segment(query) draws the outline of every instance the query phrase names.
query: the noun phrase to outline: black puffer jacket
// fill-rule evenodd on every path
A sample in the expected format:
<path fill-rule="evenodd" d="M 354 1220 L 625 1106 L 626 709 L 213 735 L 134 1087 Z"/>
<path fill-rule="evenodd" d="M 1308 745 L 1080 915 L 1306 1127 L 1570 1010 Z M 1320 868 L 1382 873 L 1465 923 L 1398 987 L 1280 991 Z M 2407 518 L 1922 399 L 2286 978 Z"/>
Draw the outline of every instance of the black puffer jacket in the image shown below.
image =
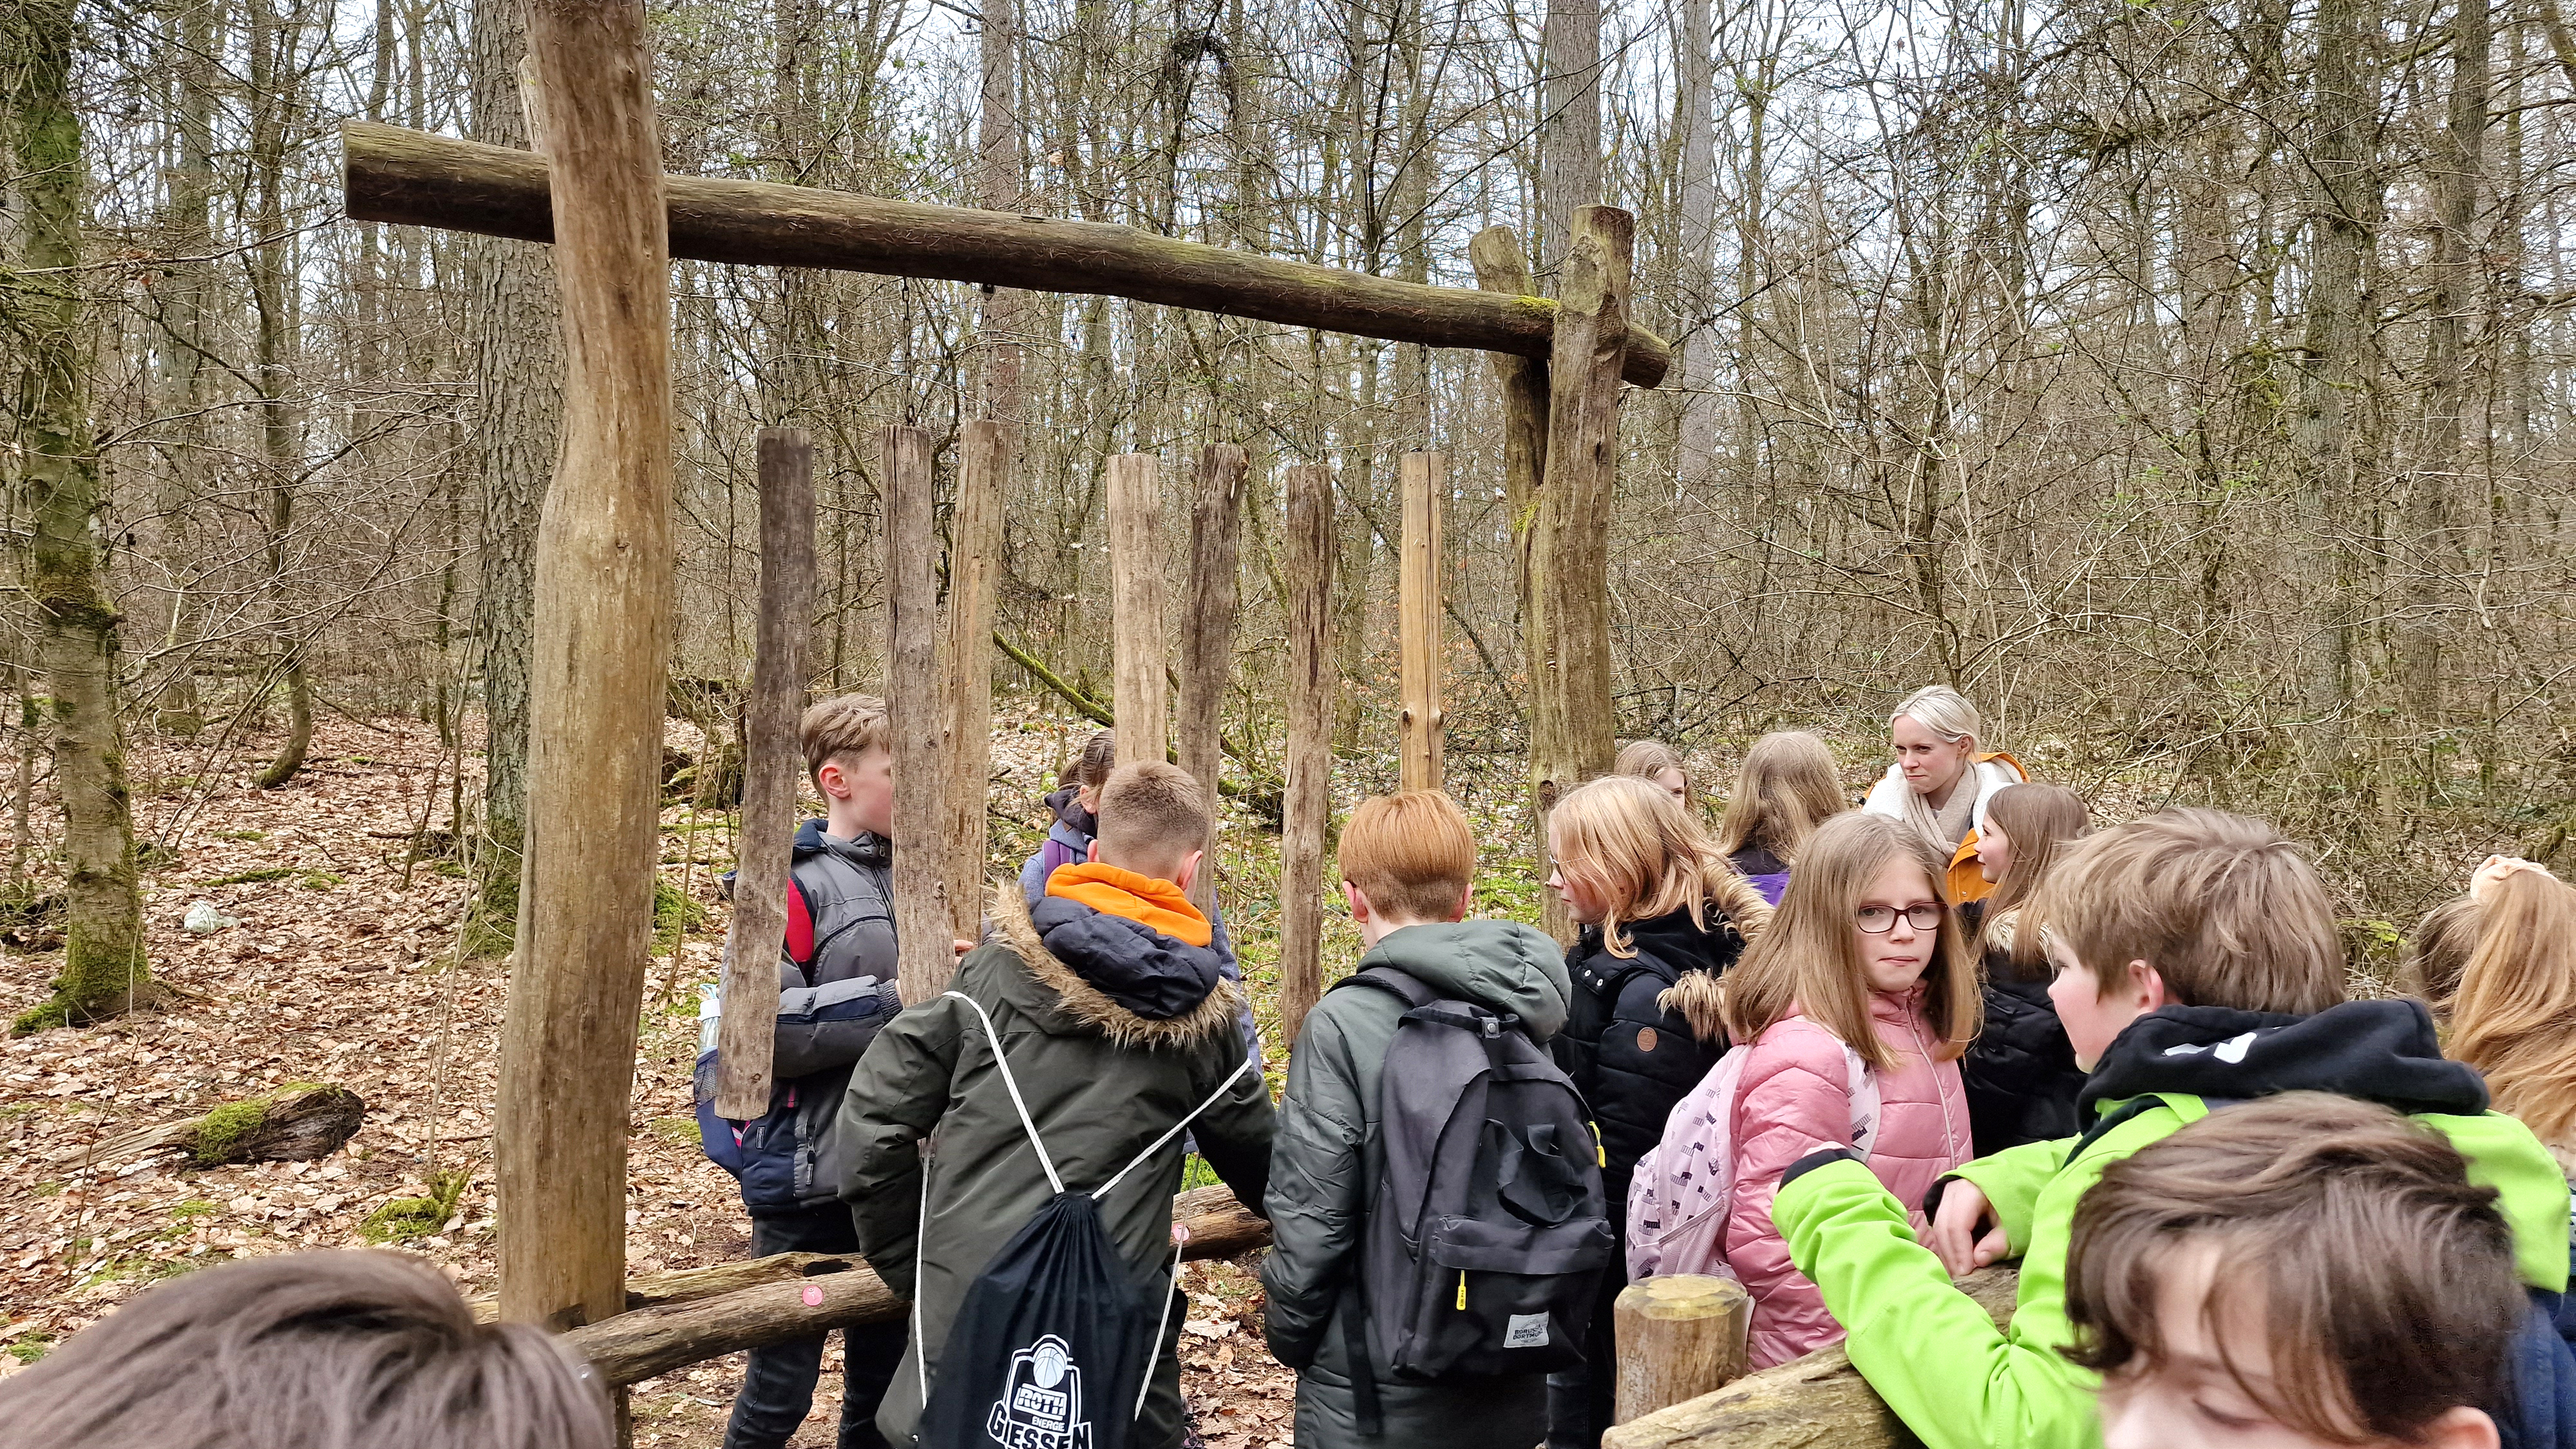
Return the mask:
<path fill-rule="evenodd" d="M 1625 925 L 1635 955 L 1624 958 L 1609 953 L 1600 926 L 1586 926 L 1565 960 L 1573 988 L 1568 1025 L 1552 1044 L 1556 1059 L 1588 1103 L 1603 1138 L 1605 1188 L 1611 1203 L 1623 1203 L 1636 1160 L 1660 1141 L 1668 1113 L 1721 1057 L 1729 1045 L 1719 1020 L 1717 978 L 1741 956 L 1746 936 L 1713 903 L 1705 909 L 1709 930 L 1699 929 L 1686 909 Z"/>
<path fill-rule="evenodd" d="M 1980 1157 L 2029 1143 L 2074 1137 L 2081 1129 L 2075 1102 L 2086 1081 L 2050 997 L 2048 978 L 2016 979 L 2007 924 L 1999 940 L 1988 939 L 1984 953 L 1984 1025 L 1960 1064 L 1963 1086 L 1968 1100 L 1975 1154 Z M 1973 933 L 1983 901 L 1962 908 Z"/>

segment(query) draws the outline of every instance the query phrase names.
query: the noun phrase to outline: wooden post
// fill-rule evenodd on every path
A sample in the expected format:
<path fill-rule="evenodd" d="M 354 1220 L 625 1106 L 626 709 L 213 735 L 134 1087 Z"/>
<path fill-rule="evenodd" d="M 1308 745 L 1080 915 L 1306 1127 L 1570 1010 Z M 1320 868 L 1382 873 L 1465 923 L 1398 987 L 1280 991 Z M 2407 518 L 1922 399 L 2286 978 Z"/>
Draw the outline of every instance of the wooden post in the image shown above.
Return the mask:
<path fill-rule="evenodd" d="M 1543 669 L 1533 671 L 1531 788 L 1542 825 L 1562 792 L 1611 768 L 1615 747 L 1607 578 L 1608 529 L 1615 488 L 1620 370 L 1626 340 L 1633 220 L 1623 209 L 1596 206 L 1577 209 L 1560 289 L 1560 311 L 1551 362 L 1545 470 L 1530 531 L 1527 627 L 1553 652 Z"/>
<path fill-rule="evenodd" d="M 892 864 L 899 993 L 907 1006 L 938 997 L 952 975 L 954 917 L 947 898 L 947 860 L 943 845 L 947 793 L 940 772 L 940 738 L 945 716 L 934 652 L 939 628 L 934 561 L 932 441 L 925 429 L 890 425 L 882 433 L 888 669 L 886 692 L 894 781 Z"/>
<path fill-rule="evenodd" d="M 1107 466 L 1107 531 L 1111 558 L 1113 614 L 1113 693 L 1118 765 L 1166 760 L 1169 702 L 1167 643 L 1161 556 L 1155 527 L 1160 506 L 1157 458 L 1146 453 L 1111 456 Z"/>
<path fill-rule="evenodd" d="M 799 779 L 804 771 L 798 727 L 805 701 L 805 635 L 810 622 L 816 574 L 811 441 L 803 430 L 771 428 L 757 435 L 761 553 L 753 680 L 745 721 L 745 773 L 734 909 L 723 964 L 716 1111 L 727 1120 L 746 1121 L 765 1115 L 770 1105 L 775 1018 Z"/>
<path fill-rule="evenodd" d="M 620 1312 L 624 1301 L 626 1155 L 638 1021 L 649 951 L 658 838 L 660 744 L 674 593 L 666 212 L 642 0 L 530 0 L 529 43 L 544 90 L 548 149 L 565 170 L 551 197 L 567 376 L 561 450 L 536 541 L 526 854 L 495 1106 L 501 1316 L 563 1330 Z"/>
<path fill-rule="evenodd" d="M 1222 704 L 1230 673 L 1239 606 L 1238 581 L 1242 502 L 1248 463 L 1244 449 L 1230 444 L 1207 444 L 1202 450 L 1196 472 L 1192 503 L 1189 599 L 1184 611 L 1175 727 L 1179 764 L 1201 783 L 1214 820 L 1220 785 Z M 1214 829 L 1205 848 L 1211 853 L 1190 887 L 1190 898 L 1204 912 L 1213 911 L 1215 899 Z"/>
<path fill-rule="evenodd" d="M 1544 360 L 1499 351 L 1487 355 L 1503 400 L 1503 464 L 1506 508 L 1514 541 L 1516 589 L 1523 622 L 1526 718 L 1532 759 L 1559 753 L 1541 735 L 1556 728 L 1563 712 L 1557 704 L 1540 698 L 1553 682 L 1553 646 L 1539 631 L 1545 619 L 1531 588 L 1530 543 L 1547 450 L 1548 365 Z M 1531 269 L 1515 232 L 1505 225 L 1481 231 L 1470 243 L 1470 257 L 1481 289 L 1519 296 L 1535 289 Z M 1571 942 L 1576 928 L 1561 899 L 1542 890 L 1544 927 L 1560 940 Z M 1532 796 L 1533 857 L 1543 879 L 1548 868 L 1544 807 Z"/>
<path fill-rule="evenodd" d="M 1399 460 L 1402 510 L 1399 594 L 1401 784 L 1404 790 L 1438 789 L 1442 785 L 1445 720 L 1441 700 L 1442 509 L 1446 493 L 1445 453 L 1409 451 Z"/>
<path fill-rule="evenodd" d="M 1745 1374 L 1751 1299 L 1743 1285 L 1732 1278 L 1700 1275 L 1671 1275 L 1645 1278 L 1621 1290 L 1614 1303 L 1617 1356 L 1614 1422 L 1620 1424 L 1716 1390 Z"/>
<path fill-rule="evenodd" d="M 947 781 L 947 819 L 940 835 L 945 848 L 945 887 L 955 938 L 975 941 L 979 935 L 989 841 L 988 810 L 991 752 L 992 658 L 990 644 L 1001 528 L 1001 503 L 1016 446 L 1017 428 L 985 419 L 968 423 L 964 430 L 961 470 L 952 514 L 948 609 L 945 622 L 946 704 L 943 764 Z"/>
<path fill-rule="evenodd" d="M 1304 1018 L 1321 997 L 1320 949 L 1324 840 L 1330 812 L 1331 722 L 1335 678 L 1330 633 L 1330 598 L 1334 540 L 1331 471 L 1320 465 L 1299 465 L 1287 471 L 1286 577 L 1288 585 L 1289 717 L 1284 789 L 1284 824 L 1279 894 L 1281 921 L 1279 967 L 1282 1032 L 1293 1049 Z"/>

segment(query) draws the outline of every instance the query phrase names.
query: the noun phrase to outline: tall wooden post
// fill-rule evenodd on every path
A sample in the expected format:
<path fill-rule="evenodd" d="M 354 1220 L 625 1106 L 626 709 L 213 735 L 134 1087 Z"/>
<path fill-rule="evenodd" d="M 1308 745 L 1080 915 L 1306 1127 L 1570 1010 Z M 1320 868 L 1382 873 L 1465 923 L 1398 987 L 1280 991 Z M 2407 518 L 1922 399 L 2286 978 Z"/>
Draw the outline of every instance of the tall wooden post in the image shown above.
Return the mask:
<path fill-rule="evenodd" d="M 1330 599 L 1334 541 L 1331 471 L 1317 464 L 1288 469 L 1285 567 L 1288 587 L 1289 717 L 1284 789 L 1284 825 L 1279 892 L 1281 1013 L 1284 1038 L 1293 1048 L 1305 1017 L 1321 996 L 1320 947 L 1324 841 L 1330 813 L 1331 723 L 1335 676 L 1330 634 Z"/>
<path fill-rule="evenodd" d="M 725 947 L 716 1108 L 728 1120 L 747 1121 L 767 1113 L 770 1103 L 780 949 L 787 926 L 786 904 L 802 757 L 798 729 L 805 700 L 805 636 L 811 620 L 816 571 L 811 441 L 801 429 L 763 428 L 757 440 L 761 554 L 753 679 L 745 720 L 745 774 L 733 916 Z"/>
<path fill-rule="evenodd" d="M 1192 497 L 1189 596 L 1183 615 L 1175 725 L 1179 764 L 1200 782 L 1215 819 L 1221 764 L 1221 718 L 1239 612 L 1238 579 L 1242 502 L 1248 463 L 1244 449 L 1230 444 L 1208 444 L 1201 450 Z M 1214 908 L 1216 870 L 1205 862 L 1188 892 L 1203 913 Z M 1214 853 L 1213 828 L 1206 849 Z"/>
<path fill-rule="evenodd" d="M 1611 768 L 1615 747 L 1607 578 L 1608 528 L 1615 487 L 1620 373 L 1626 346 L 1633 220 L 1623 209 L 1595 206 L 1577 209 L 1560 288 L 1560 306 L 1551 361 L 1546 466 L 1531 527 L 1527 625 L 1552 651 L 1545 670 L 1533 671 L 1532 794 L 1542 822 L 1562 792 Z"/>
<path fill-rule="evenodd" d="M 1164 610 L 1163 564 L 1155 529 L 1160 504 L 1157 459 L 1148 453 L 1111 456 L 1107 468 L 1107 532 L 1111 556 L 1113 619 L 1113 712 L 1116 719 L 1117 765 L 1166 760 L 1169 705 L 1167 629 Z"/>
<path fill-rule="evenodd" d="M 1503 456 L 1506 510 L 1513 534 L 1516 588 L 1523 624 L 1526 718 L 1532 760 L 1560 753 L 1545 736 L 1557 729 L 1563 712 L 1553 698 L 1541 698 L 1552 689 L 1554 649 L 1540 631 L 1546 617 L 1533 594 L 1529 550 L 1547 449 L 1549 370 L 1546 361 L 1507 353 L 1489 353 L 1489 360 L 1503 401 Z M 1505 225 L 1481 231 L 1470 243 L 1470 258 L 1481 289 L 1516 296 L 1534 295 L 1535 282 L 1516 233 Z M 1561 940 L 1572 941 L 1575 927 L 1563 904 L 1552 892 L 1542 892 L 1544 928 Z M 1533 792 L 1531 804 L 1533 855 L 1542 877 L 1547 873 L 1546 809 Z"/>
<path fill-rule="evenodd" d="M 660 740 L 670 647 L 672 580 L 668 253 L 661 163 L 642 0 L 530 0 L 528 34 L 546 100 L 548 153 L 565 170 L 551 197 L 567 376 L 561 449 L 536 543 L 526 859 L 495 1110 L 501 1315 L 564 1330 L 623 1311 L 627 1145 L 638 1019 L 649 951 L 658 838 Z"/>
<path fill-rule="evenodd" d="M 940 739 L 946 713 L 934 655 L 939 629 L 934 557 L 932 440 L 924 429 L 890 425 L 882 433 L 888 652 L 887 705 L 894 777 L 892 864 L 899 993 L 907 1006 L 937 997 L 952 975 L 954 919 L 947 896 L 948 859 L 943 843 L 947 793 L 940 771 Z"/>
<path fill-rule="evenodd" d="M 952 515 L 948 605 L 944 648 L 946 712 L 943 744 L 947 814 L 940 836 L 945 848 L 945 886 L 955 937 L 972 941 L 979 934 L 989 842 L 988 811 L 991 750 L 992 653 L 990 643 L 1001 529 L 1001 503 L 1017 440 L 1017 428 L 999 421 L 970 421 L 964 429 L 962 461 Z"/>
<path fill-rule="evenodd" d="M 1447 492 L 1444 453 L 1410 452 L 1402 456 L 1399 469 L 1402 513 L 1399 578 L 1400 714 L 1401 784 L 1405 790 L 1434 790 L 1442 785 L 1445 722 L 1441 699 L 1442 506 Z"/>

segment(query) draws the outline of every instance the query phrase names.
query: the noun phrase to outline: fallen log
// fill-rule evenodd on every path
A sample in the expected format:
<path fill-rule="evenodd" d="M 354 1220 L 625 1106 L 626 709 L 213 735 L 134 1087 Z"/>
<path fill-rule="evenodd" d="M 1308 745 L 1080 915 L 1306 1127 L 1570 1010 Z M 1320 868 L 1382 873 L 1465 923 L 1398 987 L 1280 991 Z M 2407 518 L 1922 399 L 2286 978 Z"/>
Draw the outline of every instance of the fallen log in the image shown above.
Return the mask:
<path fill-rule="evenodd" d="M 160 1151 L 185 1151 L 196 1166 L 251 1162 L 313 1160 L 329 1155 L 356 1133 L 363 1121 L 365 1104 L 357 1094 L 333 1085 L 291 1084 L 268 1095 L 221 1105 L 194 1119 L 133 1129 L 53 1156 L 50 1164 L 59 1170 L 107 1169 Z"/>
<path fill-rule="evenodd" d="M 637 1302 L 640 1291 L 664 1294 L 659 1306 L 637 1308 L 567 1332 L 564 1340 L 583 1354 L 611 1387 L 624 1386 L 731 1352 L 902 1316 L 907 1306 L 860 1259 L 830 1255 L 799 1253 L 630 1281 L 629 1303 Z M 1231 1258 L 1269 1244 L 1268 1222 L 1241 1208 L 1227 1189 L 1219 1185 L 1182 1194 L 1174 1200 L 1175 1218 L 1190 1234 L 1181 1254 L 1187 1260 Z"/>
<path fill-rule="evenodd" d="M 1919 1442 L 1872 1391 L 1838 1345 L 1746 1377 L 1714 1392 L 1658 1411 L 1607 1431 L 1602 1449 L 1864 1449 L 1901 1449 Z M 2017 1276 L 2012 1268 L 1984 1268 L 1959 1285 L 2001 1324 L 2011 1315 Z"/>
<path fill-rule="evenodd" d="M 1032 217 L 768 183 L 671 175 L 665 178 L 671 256 L 730 264 L 814 267 L 1131 299 L 1390 340 L 1546 359 L 1550 354 L 1558 304 L 1551 299 L 1425 285 L 1170 238 L 1123 226 Z M 548 160 L 533 152 L 484 145 L 381 124 L 347 120 L 343 124 L 346 212 L 354 220 L 413 225 L 552 243 Z M 1669 347 L 1631 322 L 1622 376 L 1640 387 L 1657 387 L 1669 369 Z"/>

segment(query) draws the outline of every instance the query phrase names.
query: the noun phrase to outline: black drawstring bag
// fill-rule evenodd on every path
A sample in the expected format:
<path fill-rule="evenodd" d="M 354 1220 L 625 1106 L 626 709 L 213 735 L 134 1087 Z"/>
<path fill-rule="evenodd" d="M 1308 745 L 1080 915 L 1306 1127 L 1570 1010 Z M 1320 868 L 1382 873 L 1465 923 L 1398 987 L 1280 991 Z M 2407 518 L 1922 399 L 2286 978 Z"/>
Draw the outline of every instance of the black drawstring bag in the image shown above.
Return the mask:
<path fill-rule="evenodd" d="M 1210 1097 L 1094 1192 L 1067 1191 L 1044 1147 L 1000 1049 L 1000 1039 L 983 1007 L 962 993 L 948 992 L 976 1009 L 1008 1093 L 1055 1192 L 968 1285 L 942 1351 L 935 1386 L 923 1355 L 924 1409 L 917 1440 L 926 1449 L 1125 1449 L 1130 1426 L 1141 1413 L 1153 1355 L 1168 1324 L 1172 1284 L 1163 1282 L 1161 1313 L 1148 1326 L 1144 1295 L 1100 1220 L 1098 1201 L 1132 1170 L 1158 1152 L 1241 1077 L 1248 1059 Z"/>

